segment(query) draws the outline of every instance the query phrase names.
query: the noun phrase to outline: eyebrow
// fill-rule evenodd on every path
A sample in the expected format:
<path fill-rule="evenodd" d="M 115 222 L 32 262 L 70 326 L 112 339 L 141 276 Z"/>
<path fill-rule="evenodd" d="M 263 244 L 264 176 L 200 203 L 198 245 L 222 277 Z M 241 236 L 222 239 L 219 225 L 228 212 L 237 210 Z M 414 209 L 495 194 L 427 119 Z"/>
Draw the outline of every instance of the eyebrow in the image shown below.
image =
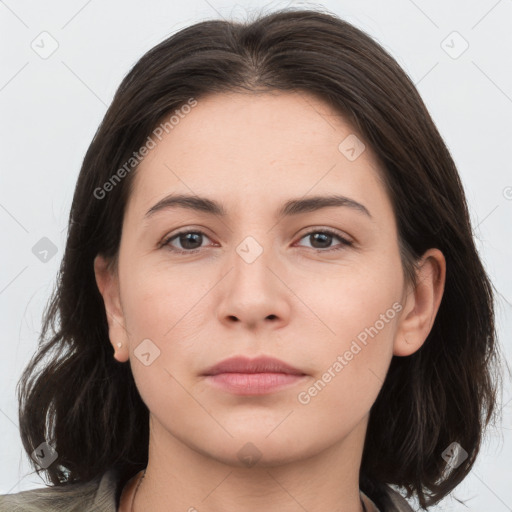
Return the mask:
<path fill-rule="evenodd" d="M 288 216 L 292 216 L 331 207 L 347 207 L 359 212 L 367 216 L 371 219 L 373 218 L 368 209 L 362 204 L 350 198 L 340 195 L 331 195 L 327 196 L 312 196 L 307 198 L 291 199 L 287 201 L 279 211 L 277 215 L 278 219 Z M 195 195 L 177 194 L 172 194 L 165 197 L 159 201 L 146 212 L 145 218 L 148 218 L 160 211 L 171 208 L 183 208 L 222 217 L 227 217 L 226 211 L 222 204 L 214 200 L 208 198 Z"/>

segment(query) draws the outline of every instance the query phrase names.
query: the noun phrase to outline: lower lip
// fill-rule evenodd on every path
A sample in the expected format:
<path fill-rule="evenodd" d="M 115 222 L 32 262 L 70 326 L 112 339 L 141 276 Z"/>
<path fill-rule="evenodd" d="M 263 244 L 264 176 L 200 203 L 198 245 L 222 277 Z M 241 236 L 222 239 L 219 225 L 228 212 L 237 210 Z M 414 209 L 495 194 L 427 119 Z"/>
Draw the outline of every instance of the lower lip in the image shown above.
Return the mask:
<path fill-rule="evenodd" d="M 232 393 L 240 395 L 258 395 L 270 393 L 290 386 L 297 383 L 303 379 L 306 375 L 301 375 L 278 373 L 221 373 L 221 374 L 206 376 L 207 380 L 213 385 L 219 388 Z"/>

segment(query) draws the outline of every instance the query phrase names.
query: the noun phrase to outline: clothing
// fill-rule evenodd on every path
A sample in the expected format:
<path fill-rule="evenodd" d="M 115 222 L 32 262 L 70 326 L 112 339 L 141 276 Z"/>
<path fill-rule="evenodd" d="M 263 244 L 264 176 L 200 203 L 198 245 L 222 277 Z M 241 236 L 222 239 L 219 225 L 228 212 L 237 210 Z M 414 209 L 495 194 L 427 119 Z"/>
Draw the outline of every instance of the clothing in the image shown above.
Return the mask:
<path fill-rule="evenodd" d="M 132 497 L 142 472 L 137 473 L 126 484 L 123 490 L 120 486 L 119 473 L 114 469 L 110 469 L 101 476 L 89 482 L 83 483 L 75 483 L 62 486 L 33 489 L 13 494 L 0 495 L 0 512 L 130 512 Z M 389 487 L 389 494 L 394 506 L 391 510 L 379 510 L 371 500 L 365 494 L 361 493 L 368 512 L 415 512 L 400 494 Z"/>

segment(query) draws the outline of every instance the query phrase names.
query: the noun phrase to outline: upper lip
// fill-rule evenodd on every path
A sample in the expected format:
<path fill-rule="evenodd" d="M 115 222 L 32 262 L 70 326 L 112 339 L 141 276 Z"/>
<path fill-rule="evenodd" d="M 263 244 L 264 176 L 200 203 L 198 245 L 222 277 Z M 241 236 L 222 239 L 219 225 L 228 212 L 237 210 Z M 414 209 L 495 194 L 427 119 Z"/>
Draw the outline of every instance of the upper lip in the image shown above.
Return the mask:
<path fill-rule="evenodd" d="M 242 356 L 238 356 L 226 359 L 214 365 L 206 370 L 203 374 L 207 376 L 211 375 L 215 375 L 223 373 L 281 373 L 297 375 L 306 375 L 302 371 L 278 359 L 272 357 L 262 356 L 253 359 Z"/>

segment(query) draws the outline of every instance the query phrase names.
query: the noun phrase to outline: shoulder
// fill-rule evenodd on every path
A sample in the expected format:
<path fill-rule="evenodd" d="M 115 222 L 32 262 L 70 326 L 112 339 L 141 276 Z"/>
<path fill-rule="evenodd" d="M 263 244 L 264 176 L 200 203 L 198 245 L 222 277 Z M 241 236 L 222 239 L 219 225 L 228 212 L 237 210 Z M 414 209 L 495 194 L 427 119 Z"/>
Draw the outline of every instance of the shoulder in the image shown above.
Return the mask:
<path fill-rule="evenodd" d="M 383 483 L 371 488 L 366 488 L 366 493 L 361 490 L 362 496 L 366 499 L 368 503 L 366 503 L 368 512 L 415 512 L 414 510 L 405 498 L 398 491 L 396 487 L 389 484 L 383 484 Z"/>
<path fill-rule="evenodd" d="M 394 506 L 394 507 L 390 512 L 414 512 L 414 511 L 404 497 L 397 491 L 391 487 L 387 485 L 387 491 L 388 495 Z"/>
<path fill-rule="evenodd" d="M 102 475 L 88 482 L 82 483 L 75 483 L 59 486 L 53 486 L 28 490 L 13 494 L 0 495 L 0 512 L 81 512 L 89 507 L 94 507 L 95 512 L 116 512 L 116 494 L 118 479 L 118 474 L 116 470 L 110 469 Z"/>

